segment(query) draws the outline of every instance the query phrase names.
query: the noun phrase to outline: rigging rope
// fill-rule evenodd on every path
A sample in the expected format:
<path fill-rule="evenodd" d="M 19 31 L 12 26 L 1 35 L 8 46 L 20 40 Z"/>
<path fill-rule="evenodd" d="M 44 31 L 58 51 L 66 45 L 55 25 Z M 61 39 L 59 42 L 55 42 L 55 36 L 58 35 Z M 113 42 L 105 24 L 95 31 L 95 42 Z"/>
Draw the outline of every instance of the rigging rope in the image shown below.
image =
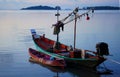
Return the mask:
<path fill-rule="evenodd" d="M 120 62 L 117 61 L 112 59 L 107 59 L 110 61 L 120 65 Z"/>
<path fill-rule="evenodd" d="M 79 9 L 79 7 L 78 7 L 74 9 L 72 13 L 71 11 L 70 15 L 69 13 L 68 16 L 67 16 L 63 19 L 59 21 L 63 22 L 69 17 L 73 14 L 77 13 Z"/>
<path fill-rule="evenodd" d="M 71 22 L 76 19 L 86 15 L 91 11 L 93 12 L 93 9 L 90 9 L 90 10 L 80 15 L 77 15 L 75 18 L 70 20 L 65 23 L 64 24 L 64 25 Z"/>

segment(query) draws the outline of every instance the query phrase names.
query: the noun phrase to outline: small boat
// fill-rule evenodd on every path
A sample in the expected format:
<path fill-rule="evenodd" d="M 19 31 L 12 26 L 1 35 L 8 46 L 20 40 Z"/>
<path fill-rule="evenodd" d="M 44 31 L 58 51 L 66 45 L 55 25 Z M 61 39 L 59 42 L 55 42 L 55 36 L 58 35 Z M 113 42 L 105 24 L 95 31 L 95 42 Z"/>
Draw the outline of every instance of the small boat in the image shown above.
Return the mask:
<path fill-rule="evenodd" d="M 29 48 L 29 53 L 32 59 L 37 62 L 45 65 L 56 67 L 64 68 L 65 66 L 66 65 L 64 60 L 59 58 L 54 58 L 48 55 L 37 51 L 31 48 Z"/>
<path fill-rule="evenodd" d="M 63 73 L 67 71 L 65 69 L 67 68 L 62 69 L 64 68 L 60 69 L 61 67 L 60 68 L 56 67 L 54 67 L 46 65 L 34 60 L 34 59 L 30 57 L 29 60 L 29 62 L 33 64 L 37 64 L 45 68 L 46 68 L 52 72 L 56 72 Z"/>
<path fill-rule="evenodd" d="M 94 51 L 83 49 L 77 48 L 75 47 L 76 37 L 76 21 L 77 21 L 76 19 L 81 17 L 82 16 L 87 15 L 87 20 L 89 20 L 90 19 L 88 15 L 89 11 L 80 15 L 75 14 L 78 12 L 78 8 L 75 9 L 75 10 L 62 20 L 58 21 L 57 23 L 53 25 L 54 27 L 54 34 L 57 35 L 57 41 L 52 40 L 48 38 L 46 38 L 45 34 L 41 35 L 38 35 L 35 30 L 36 29 L 31 29 L 31 32 L 33 40 L 38 51 L 50 56 L 57 58 L 61 58 L 65 60 L 66 64 L 66 66 L 81 67 L 82 67 L 82 66 L 91 68 L 96 69 L 96 67 L 102 63 L 106 60 L 108 60 L 103 56 L 105 55 L 109 55 L 108 46 L 108 44 L 104 42 L 101 42 L 96 45 L 96 51 Z M 63 30 L 63 26 L 68 23 L 74 20 L 75 20 L 74 38 L 74 47 L 63 44 L 59 42 L 59 38 L 60 28 L 62 27 Z M 75 18 L 65 23 L 62 22 L 72 15 L 73 13 L 75 16 Z M 59 15 L 58 13 L 57 20 Z"/>

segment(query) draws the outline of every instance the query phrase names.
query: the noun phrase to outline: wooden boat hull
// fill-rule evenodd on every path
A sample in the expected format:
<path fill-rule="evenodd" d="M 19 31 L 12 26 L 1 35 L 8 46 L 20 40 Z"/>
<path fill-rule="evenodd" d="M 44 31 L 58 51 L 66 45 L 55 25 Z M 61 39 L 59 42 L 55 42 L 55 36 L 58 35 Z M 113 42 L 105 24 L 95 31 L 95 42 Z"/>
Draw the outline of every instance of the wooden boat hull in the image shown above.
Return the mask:
<path fill-rule="evenodd" d="M 70 54 L 72 52 L 68 51 L 67 52 L 67 47 L 69 47 L 69 46 L 62 44 L 59 45 L 59 49 L 55 49 L 53 48 L 55 41 L 52 40 L 47 38 L 44 36 L 40 36 L 37 38 L 35 38 L 36 33 L 35 36 L 33 33 L 32 35 L 33 39 L 36 47 L 38 51 L 51 56 L 54 57 L 56 57 L 61 58 L 65 60 L 67 66 L 73 66 L 78 67 L 76 66 L 80 67 L 78 66 L 82 67 L 83 66 L 91 68 L 95 68 L 100 64 L 106 60 L 107 59 L 102 56 L 99 56 L 95 54 L 95 52 L 87 50 L 84 51 L 86 52 L 85 55 L 86 55 L 85 58 L 82 58 L 81 55 L 81 50 L 80 53 L 76 52 L 73 52 L 77 54 L 75 55 L 79 54 L 81 56 L 71 57 Z M 91 53 L 93 54 L 89 54 L 89 52 Z M 66 53 L 68 55 L 65 55 Z M 78 50 L 80 49 L 75 49 Z M 63 54 L 64 52 L 65 54 Z"/>
<path fill-rule="evenodd" d="M 75 67 L 73 66 L 78 67 L 83 67 L 81 66 L 92 68 L 94 69 L 100 64 L 106 60 L 105 58 L 97 59 L 92 58 L 94 59 L 86 59 L 76 58 L 78 59 L 74 58 L 63 57 L 64 61 L 65 59 L 66 65 L 66 66 L 70 66 Z M 44 52 L 46 54 L 53 55 L 55 57 L 59 57 L 60 56 L 61 59 L 61 56 L 60 55 L 58 55 L 51 53 L 51 54 L 46 52 L 49 52 L 44 50 L 43 49 L 36 45 L 37 49 L 41 52 Z"/>
<path fill-rule="evenodd" d="M 31 48 L 29 48 L 29 53 L 32 59 L 39 63 L 41 63 L 45 65 L 56 67 L 60 67 L 64 68 L 65 66 L 65 61 L 62 59 L 60 59 L 50 60 L 50 56 L 37 51 Z M 42 56 L 41 57 L 41 55 L 42 55 Z"/>
<path fill-rule="evenodd" d="M 67 65 L 68 63 L 68 66 L 74 67 L 74 66 L 78 67 L 82 67 L 82 66 L 90 68 L 96 69 L 96 67 L 100 64 L 105 61 L 105 59 L 99 60 L 73 60 L 65 59 L 66 63 Z"/>

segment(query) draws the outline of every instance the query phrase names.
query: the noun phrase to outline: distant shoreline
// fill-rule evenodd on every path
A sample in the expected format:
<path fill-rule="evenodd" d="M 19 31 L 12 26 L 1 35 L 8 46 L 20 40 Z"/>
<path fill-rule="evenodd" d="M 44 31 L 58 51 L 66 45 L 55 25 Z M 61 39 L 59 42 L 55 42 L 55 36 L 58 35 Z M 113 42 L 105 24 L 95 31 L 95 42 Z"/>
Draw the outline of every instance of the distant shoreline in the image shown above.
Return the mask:
<path fill-rule="evenodd" d="M 20 9 L 21 10 L 58 10 L 56 9 L 61 10 L 73 10 L 68 8 L 66 9 L 61 9 L 61 7 L 59 6 L 53 7 L 49 6 L 45 6 L 39 5 L 41 6 L 32 6 Z M 91 9 L 98 10 L 120 10 L 120 7 L 110 6 L 94 6 L 90 7 L 84 7 L 78 10 L 87 10 L 93 8 Z"/>
<path fill-rule="evenodd" d="M 120 10 L 120 7 L 108 6 L 96 6 L 92 7 L 87 7 L 82 9 L 89 9 L 93 8 L 95 10 Z"/>
<path fill-rule="evenodd" d="M 20 9 L 23 10 L 58 10 L 56 9 L 61 10 L 61 7 L 59 6 L 53 7 L 49 6 L 45 6 L 39 5 L 41 6 L 32 6 L 25 8 Z"/>

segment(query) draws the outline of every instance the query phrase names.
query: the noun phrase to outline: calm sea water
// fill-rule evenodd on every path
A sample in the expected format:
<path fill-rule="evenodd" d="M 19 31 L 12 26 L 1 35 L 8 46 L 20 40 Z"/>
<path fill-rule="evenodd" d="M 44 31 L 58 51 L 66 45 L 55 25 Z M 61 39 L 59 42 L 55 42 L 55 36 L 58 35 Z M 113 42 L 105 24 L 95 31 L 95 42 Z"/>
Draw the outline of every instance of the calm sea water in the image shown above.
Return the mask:
<path fill-rule="evenodd" d="M 49 77 L 98 77 L 119 77 L 120 75 L 120 64 L 118 64 L 109 60 L 105 62 L 106 66 L 110 69 L 113 70 L 113 74 L 107 75 L 100 75 L 93 72 L 87 71 L 86 70 L 69 68 L 65 70 L 61 70 L 49 67 L 44 66 L 39 64 L 29 62 L 29 59 L 28 48 L 35 48 L 30 32 L 30 29 L 36 29 L 39 35 L 45 33 L 47 37 L 51 39 L 56 40 L 56 36 L 54 34 L 53 36 L 53 31 L 52 24 L 56 24 L 56 17 L 53 15 L 57 12 L 55 11 L 0 11 L 0 77 Z M 91 50 L 95 50 L 95 47 L 96 43 L 101 42 L 105 42 L 109 44 L 109 46 L 110 54 L 114 56 L 110 56 L 107 58 L 120 62 L 120 49 L 119 51 L 120 45 L 120 12 L 116 11 L 98 11 L 94 13 L 94 15 L 90 14 L 91 19 L 89 21 L 85 20 L 85 17 L 83 17 L 77 21 L 77 40 L 76 47 L 78 48 L 82 48 Z M 73 45 L 73 28 L 74 22 L 72 22 L 64 26 L 64 31 L 60 33 L 60 42 L 61 42 L 68 45 Z M 61 14 L 60 19 L 64 18 L 71 11 L 62 11 L 60 12 Z M 70 19 L 72 18 L 74 17 L 70 17 Z"/>

